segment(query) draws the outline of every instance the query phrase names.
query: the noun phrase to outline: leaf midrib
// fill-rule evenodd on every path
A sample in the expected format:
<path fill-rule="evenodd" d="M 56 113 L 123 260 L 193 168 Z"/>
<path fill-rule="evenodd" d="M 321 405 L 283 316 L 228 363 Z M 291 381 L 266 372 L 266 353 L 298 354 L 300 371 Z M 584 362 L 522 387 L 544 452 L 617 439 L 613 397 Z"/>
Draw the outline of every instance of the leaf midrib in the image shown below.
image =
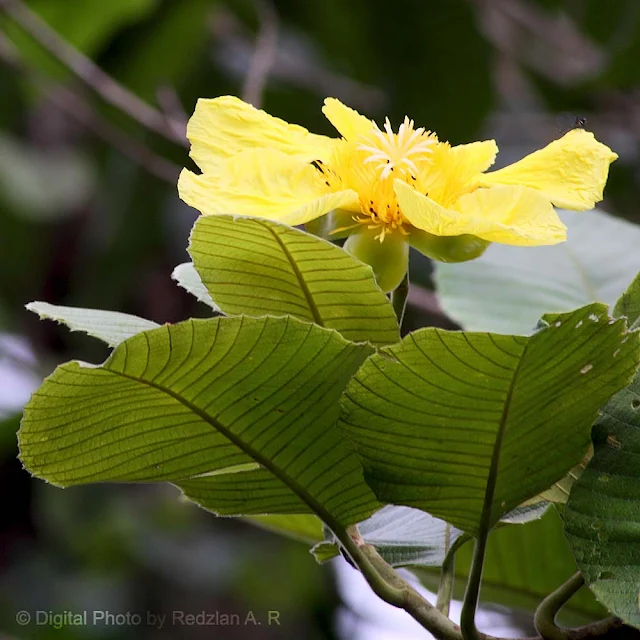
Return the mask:
<path fill-rule="evenodd" d="M 332 529 L 340 526 L 336 519 L 310 494 L 297 483 L 292 481 L 291 477 L 284 473 L 268 459 L 217 421 L 213 419 L 205 412 L 167 387 L 118 371 L 110 369 L 103 369 L 117 376 L 133 381 L 164 393 L 174 399 L 225 436 L 229 441 L 270 472 L 297 495 L 306 505 Z M 175 481 L 179 483 L 179 479 Z"/>
<path fill-rule="evenodd" d="M 310 311 L 313 316 L 314 323 L 324 327 L 325 325 L 324 321 L 309 289 L 305 279 L 296 262 L 288 248 L 282 240 L 277 232 L 271 227 L 264 224 L 260 224 L 270 232 L 280 247 L 289 262 L 294 273 L 299 283 Z"/>
<path fill-rule="evenodd" d="M 521 368 L 526 356 L 531 340 L 528 340 L 525 345 L 510 381 L 504 404 L 500 422 L 496 436 L 486 485 L 485 498 L 481 515 L 481 524 L 484 519 L 487 529 L 493 525 L 492 516 L 495 494 L 497 486 L 500 459 L 504 438 L 506 434 L 508 421 L 514 393 L 516 382 L 520 374 Z M 482 523 L 479 528 L 482 529 Z"/>

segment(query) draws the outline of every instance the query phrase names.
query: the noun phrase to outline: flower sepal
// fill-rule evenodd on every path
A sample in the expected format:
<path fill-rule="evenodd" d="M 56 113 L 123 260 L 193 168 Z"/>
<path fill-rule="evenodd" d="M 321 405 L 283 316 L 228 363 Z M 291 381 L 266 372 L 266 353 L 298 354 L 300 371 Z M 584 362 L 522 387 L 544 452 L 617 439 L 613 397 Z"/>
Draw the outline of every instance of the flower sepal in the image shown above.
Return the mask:
<path fill-rule="evenodd" d="M 353 256 L 372 267 L 378 286 L 386 293 L 395 290 L 402 280 L 408 269 L 409 248 L 405 236 L 400 233 L 392 233 L 386 235 L 383 242 L 379 242 L 380 229 L 376 227 L 371 229 L 365 227 L 349 236 L 343 248 Z"/>
<path fill-rule="evenodd" d="M 408 238 L 409 244 L 426 256 L 434 260 L 447 263 L 464 262 L 480 257 L 491 243 L 476 236 L 468 234 L 464 234 L 456 236 L 438 236 L 413 227 Z"/>

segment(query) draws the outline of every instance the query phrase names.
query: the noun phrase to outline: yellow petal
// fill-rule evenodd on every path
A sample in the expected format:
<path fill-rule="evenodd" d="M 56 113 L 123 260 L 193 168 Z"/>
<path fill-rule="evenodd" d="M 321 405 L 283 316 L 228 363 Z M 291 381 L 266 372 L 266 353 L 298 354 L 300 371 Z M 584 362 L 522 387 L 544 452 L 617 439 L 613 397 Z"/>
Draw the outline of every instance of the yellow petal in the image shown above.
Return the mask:
<path fill-rule="evenodd" d="M 488 140 L 452 147 L 447 143 L 438 143 L 433 151 L 432 158 L 433 164 L 429 166 L 421 177 L 423 189 L 435 201 L 446 207 L 452 206 L 462 194 L 466 193 L 475 188 L 484 171 L 494 163 L 498 150 L 495 140 Z"/>
<path fill-rule="evenodd" d="M 493 242 L 524 246 L 533 246 L 553 244 L 566 240 L 566 228 L 547 199 L 537 191 L 523 187 L 512 187 L 508 186 L 477 190 L 460 198 L 455 209 L 445 208 L 401 181 L 396 181 L 395 189 L 403 215 L 413 226 L 438 236 L 454 236 L 469 234 Z"/>
<path fill-rule="evenodd" d="M 462 145 L 452 146 L 450 151 L 455 159 L 455 164 L 466 172 L 475 177 L 475 174 L 482 173 L 493 165 L 498 152 L 498 148 L 495 140 L 487 140 Z"/>
<path fill-rule="evenodd" d="M 187 134 L 192 146 L 190 155 L 203 172 L 215 170 L 227 159 L 247 149 L 270 148 L 311 161 L 315 159 L 326 160 L 331 154 L 337 139 L 309 133 L 305 128 L 286 122 L 252 106 L 233 96 L 224 96 L 214 99 L 199 99 L 194 112 L 188 123 Z"/>
<path fill-rule="evenodd" d="M 358 195 L 350 190 L 333 191 L 325 184 L 323 175 L 309 163 L 271 149 L 257 149 L 243 152 L 229 161 L 214 173 L 197 175 L 185 169 L 181 173 L 178 183 L 179 196 L 188 204 L 206 215 L 224 213 L 262 217 L 292 225 L 303 224 L 337 208 L 350 208 L 358 211 Z"/>
<path fill-rule="evenodd" d="M 455 207 L 462 215 L 477 221 L 480 233 L 470 230 L 468 232 L 490 241 L 519 246 L 532 246 L 556 244 L 566 240 L 566 226 L 562 223 L 553 207 L 545 195 L 536 190 L 520 186 L 499 186 L 486 189 L 481 188 L 460 198 Z"/>
<path fill-rule="evenodd" d="M 353 141 L 359 136 L 369 134 L 375 125 L 372 120 L 370 120 L 356 111 L 344 105 L 338 100 L 334 98 L 325 98 L 324 105 L 322 111 L 327 118 L 344 138 L 349 141 Z"/>
<path fill-rule="evenodd" d="M 556 206 L 579 211 L 589 210 L 603 198 L 603 191 L 608 176 L 609 164 L 619 157 L 605 145 L 597 141 L 591 132 L 575 128 L 562 137 L 519 161 L 500 170 L 483 175 L 480 183 L 486 186 L 498 184 L 520 185 L 539 190 Z"/>

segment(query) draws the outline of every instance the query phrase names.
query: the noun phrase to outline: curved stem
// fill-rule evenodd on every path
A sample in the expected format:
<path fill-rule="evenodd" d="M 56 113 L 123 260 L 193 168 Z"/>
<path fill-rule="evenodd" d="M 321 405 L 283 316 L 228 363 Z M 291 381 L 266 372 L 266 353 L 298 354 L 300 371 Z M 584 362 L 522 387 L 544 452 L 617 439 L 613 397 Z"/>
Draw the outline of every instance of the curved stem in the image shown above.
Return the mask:
<path fill-rule="evenodd" d="M 355 525 L 346 529 L 339 527 L 331 527 L 334 533 L 355 564 L 360 570 L 374 592 L 387 603 L 404 610 L 439 640 L 462 640 L 463 636 L 462 630 L 426 600 L 410 585 L 379 555 L 374 547 L 363 540 Z M 618 631 L 630 638 L 635 631 L 625 626 L 618 618 L 609 618 L 581 627 L 568 630 L 561 640 L 585 640 L 600 637 L 610 637 Z M 478 640 L 503 640 L 493 636 L 476 631 Z M 543 634 L 529 638 L 522 638 L 517 640 L 551 640 Z M 557 606 L 556 611 L 570 598 L 571 593 Z M 456 542 L 450 551 L 454 551 L 459 546 Z M 557 592 L 546 599 L 557 597 Z"/>
<path fill-rule="evenodd" d="M 535 627 L 543 640 L 578 640 L 582 638 L 591 638 L 604 635 L 610 636 L 616 629 L 623 627 L 623 622 L 614 617 L 607 618 L 579 628 L 567 629 L 557 626 L 555 619 L 561 608 L 568 602 L 571 597 L 577 593 L 584 584 L 584 579 L 581 573 L 577 572 L 557 589 L 542 601 L 535 612 L 534 621 Z"/>
<path fill-rule="evenodd" d="M 364 576 L 374 592 L 386 602 L 404 610 L 426 629 L 440 640 L 462 640 L 459 627 L 452 622 L 425 599 L 394 570 L 391 566 L 386 563 L 373 546 L 365 543 L 358 532 L 356 527 L 349 527 L 346 531 L 334 532 Z"/>
<path fill-rule="evenodd" d="M 568 640 L 569 635 L 567 630 L 558 627 L 555 623 L 555 617 L 561 608 L 584 584 L 584 579 L 581 573 L 578 572 L 542 601 L 535 612 L 534 621 L 535 627 L 539 634 L 546 640 Z"/>
<path fill-rule="evenodd" d="M 461 612 L 460 623 L 463 640 L 480 640 L 480 635 L 475 624 L 475 618 L 479 597 L 486 545 L 488 534 L 488 530 L 480 532 L 476 540 L 468 580 Z"/>

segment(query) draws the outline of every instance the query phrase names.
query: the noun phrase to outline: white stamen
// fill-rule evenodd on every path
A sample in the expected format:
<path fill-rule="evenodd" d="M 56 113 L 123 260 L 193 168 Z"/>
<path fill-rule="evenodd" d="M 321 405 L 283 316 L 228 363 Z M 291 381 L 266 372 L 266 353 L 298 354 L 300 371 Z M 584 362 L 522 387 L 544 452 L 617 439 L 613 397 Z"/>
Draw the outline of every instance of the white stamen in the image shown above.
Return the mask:
<path fill-rule="evenodd" d="M 390 176 L 392 171 L 397 170 L 400 178 L 409 172 L 413 175 L 419 172 L 416 163 L 409 157 L 426 156 L 432 153 L 432 147 L 436 142 L 433 138 L 421 139 L 426 135 L 423 127 L 414 130 L 414 121 L 405 116 L 404 120 L 398 129 L 398 133 L 394 135 L 389 118 L 385 119 L 383 131 L 375 127 L 371 132 L 375 139 L 374 144 L 365 144 L 358 146 L 359 150 L 365 151 L 368 155 L 362 164 L 374 164 L 376 169 L 381 172 L 380 178 L 384 180 Z"/>

